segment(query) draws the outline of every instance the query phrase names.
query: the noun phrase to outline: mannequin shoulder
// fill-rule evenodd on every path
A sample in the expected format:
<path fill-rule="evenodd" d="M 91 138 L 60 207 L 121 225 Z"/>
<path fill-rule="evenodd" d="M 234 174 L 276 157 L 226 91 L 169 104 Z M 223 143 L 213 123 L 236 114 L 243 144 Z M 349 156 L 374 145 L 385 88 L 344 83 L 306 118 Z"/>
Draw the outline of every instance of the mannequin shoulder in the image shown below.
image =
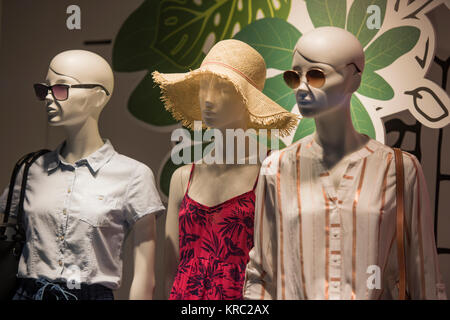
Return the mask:
<path fill-rule="evenodd" d="M 150 177 L 154 178 L 154 174 L 151 168 L 145 164 L 139 161 L 124 155 L 117 153 L 110 162 L 112 165 L 112 170 L 119 171 L 123 174 L 127 173 L 131 176 L 135 177 L 137 176 Z"/>
<path fill-rule="evenodd" d="M 192 165 L 191 164 L 187 164 L 180 167 L 176 169 L 172 175 L 170 183 L 170 193 L 174 192 L 178 193 L 183 194 L 186 189 L 188 182 L 191 170 Z"/>

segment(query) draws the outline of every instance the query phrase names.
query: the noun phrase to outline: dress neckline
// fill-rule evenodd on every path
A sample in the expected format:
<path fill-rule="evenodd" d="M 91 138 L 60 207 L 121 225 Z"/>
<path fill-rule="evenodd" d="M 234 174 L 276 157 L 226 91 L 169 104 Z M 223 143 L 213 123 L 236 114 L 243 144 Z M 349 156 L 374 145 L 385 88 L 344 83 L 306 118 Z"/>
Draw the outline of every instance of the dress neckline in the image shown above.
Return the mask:
<path fill-rule="evenodd" d="M 217 204 L 212 206 L 208 206 L 201 203 L 195 200 L 189 196 L 189 190 L 195 167 L 195 163 L 192 163 L 188 184 L 185 194 L 185 197 L 196 204 L 197 205 L 209 210 L 215 209 L 225 205 L 235 200 L 243 197 L 248 195 L 252 193 L 254 193 L 258 180 L 259 176 L 259 174 L 258 174 L 253 187 L 251 190 L 235 196 Z"/>
<path fill-rule="evenodd" d="M 228 199 L 222 202 L 212 206 L 208 206 L 197 201 L 190 197 L 186 191 L 185 197 L 186 197 L 197 205 L 210 210 L 218 208 L 227 204 L 233 201 L 248 195 L 249 194 L 250 194 L 255 191 L 253 189 L 246 192 Z"/>

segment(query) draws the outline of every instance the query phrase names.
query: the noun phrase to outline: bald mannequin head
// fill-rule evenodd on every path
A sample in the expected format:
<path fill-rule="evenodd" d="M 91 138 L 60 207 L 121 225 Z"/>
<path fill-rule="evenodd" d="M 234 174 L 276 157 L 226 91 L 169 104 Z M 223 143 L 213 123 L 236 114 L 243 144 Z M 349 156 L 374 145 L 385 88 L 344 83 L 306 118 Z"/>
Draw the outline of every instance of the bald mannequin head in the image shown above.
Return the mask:
<path fill-rule="evenodd" d="M 304 34 L 298 41 L 294 50 L 292 68 L 301 78 L 299 85 L 294 89 L 300 113 L 305 117 L 312 117 L 316 118 L 333 111 L 344 108 L 349 108 L 351 96 L 359 87 L 364 66 L 364 54 L 362 46 L 354 35 L 343 29 L 334 27 L 321 27 Z M 314 79 L 322 79 L 315 83 Z"/>
<path fill-rule="evenodd" d="M 112 95 L 114 84 L 114 79 L 112 70 L 107 61 L 99 55 L 89 51 L 83 50 L 68 50 L 60 53 L 54 57 L 50 63 L 50 69 L 56 73 L 61 74 L 75 78 L 81 83 L 97 83 L 103 85 Z"/>
<path fill-rule="evenodd" d="M 335 27 L 320 27 L 305 34 L 299 39 L 295 47 L 295 51 L 300 53 L 304 57 L 309 60 L 312 60 L 332 65 L 336 68 L 349 64 L 354 63 L 358 69 L 362 72 L 364 68 L 364 51 L 358 39 L 351 33 L 343 29 Z"/>
<path fill-rule="evenodd" d="M 58 54 L 51 60 L 46 80 L 48 85 L 62 84 L 69 85 L 67 99 L 59 100 L 49 90 L 47 94 L 46 101 L 48 120 L 51 125 L 68 127 L 75 126 L 91 121 L 97 122 L 101 112 L 111 97 L 114 87 L 114 79 L 112 70 L 108 63 L 100 56 L 94 53 L 83 50 L 69 50 Z M 84 88 L 83 85 L 91 85 Z"/>

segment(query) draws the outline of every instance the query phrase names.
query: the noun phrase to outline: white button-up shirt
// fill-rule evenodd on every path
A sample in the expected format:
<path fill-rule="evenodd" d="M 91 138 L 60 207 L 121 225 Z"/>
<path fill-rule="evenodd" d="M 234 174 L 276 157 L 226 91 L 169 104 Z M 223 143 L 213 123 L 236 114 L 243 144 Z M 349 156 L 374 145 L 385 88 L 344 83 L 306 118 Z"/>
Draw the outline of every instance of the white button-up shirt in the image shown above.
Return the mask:
<path fill-rule="evenodd" d="M 60 155 L 61 145 L 54 151 L 46 154 L 38 159 L 30 168 L 24 205 L 24 222 L 26 230 L 26 243 L 19 263 L 18 278 L 35 278 L 44 277 L 50 280 L 73 280 L 89 284 L 98 283 L 113 289 L 119 288 L 122 272 L 122 263 L 121 252 L 123 241 L 127 233 L 136 221 L 146 215 L 163 213 L 165 209 L 161 201 L 156 187 L 153 173 L 146 165 L 116 152 L 107 139 L 103 146 L 86 158 L 79 160 L 73 165 L 66 162 Z M 22 177 L 20 173 L 15 186 L 11 216 L 16 216 L 17 205 Z M 0 212 L 4 212 L 7 194 L 7 189 L 0 198 Z"/>
<path fill-rule="evenodd" d="M 256 192 L 254 248 L 250 251 L 250 260 L 247 266 L 243 297 L 250 299 L 398 299 L 398 272 L 396 238 L 396 180 L 393 149 L 371 139 L 365 147 L 349 156 L 348 165 L 336 190 L 333 184 L 330 174 L 322 163 L 323 150 L 313 139 L 311 135 L 284 149 L 273 153 L 263 162 Z M 445 298 L 445 290 L 439 269 L 433 229 L 433 223 L 424 176 L 420 164 L 414 156 L 404 152 L 405 194 L 405 236 L 407 288 L 412 299 L 428 299 Z"/>

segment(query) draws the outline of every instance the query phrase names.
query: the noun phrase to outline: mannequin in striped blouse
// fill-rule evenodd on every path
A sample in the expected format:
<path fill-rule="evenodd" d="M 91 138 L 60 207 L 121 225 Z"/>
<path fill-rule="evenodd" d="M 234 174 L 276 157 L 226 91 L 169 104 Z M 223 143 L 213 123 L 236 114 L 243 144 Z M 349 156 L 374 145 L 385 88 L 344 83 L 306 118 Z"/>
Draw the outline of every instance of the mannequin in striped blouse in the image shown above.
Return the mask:
<path fill-rule="evenodd" d="M 247 266 L 244 293 L 245 299 L 397 299 L 399 294 L 398 286 L 399 272 L 396 243 L 396 183 L 394 153 L 391 148 L 356 131 L 352 124 L 350 105 L 352 95 L 359 87 L 364 66 L 364 54 L 362 46 L 353 34 L 337 27 L 321 27 L 303 35 L 296 44 L 293 55 L 292 69 L 283 73 L 286 84 L 294 90 L 298 106 L 303 117 L 315 119 L 316 132 L 271 155 L 263 162 L 256 193 L 254 248 L 250 251 L 250 260 Z M 405 227 L 406 289 L 411 299 L 430 299 L 445 298 L 445 290 L 440 274 L 433 231 L 433 223 L 424 176 L 419 162 L 413 155 L 403 152 L 405 180 Z"/>

